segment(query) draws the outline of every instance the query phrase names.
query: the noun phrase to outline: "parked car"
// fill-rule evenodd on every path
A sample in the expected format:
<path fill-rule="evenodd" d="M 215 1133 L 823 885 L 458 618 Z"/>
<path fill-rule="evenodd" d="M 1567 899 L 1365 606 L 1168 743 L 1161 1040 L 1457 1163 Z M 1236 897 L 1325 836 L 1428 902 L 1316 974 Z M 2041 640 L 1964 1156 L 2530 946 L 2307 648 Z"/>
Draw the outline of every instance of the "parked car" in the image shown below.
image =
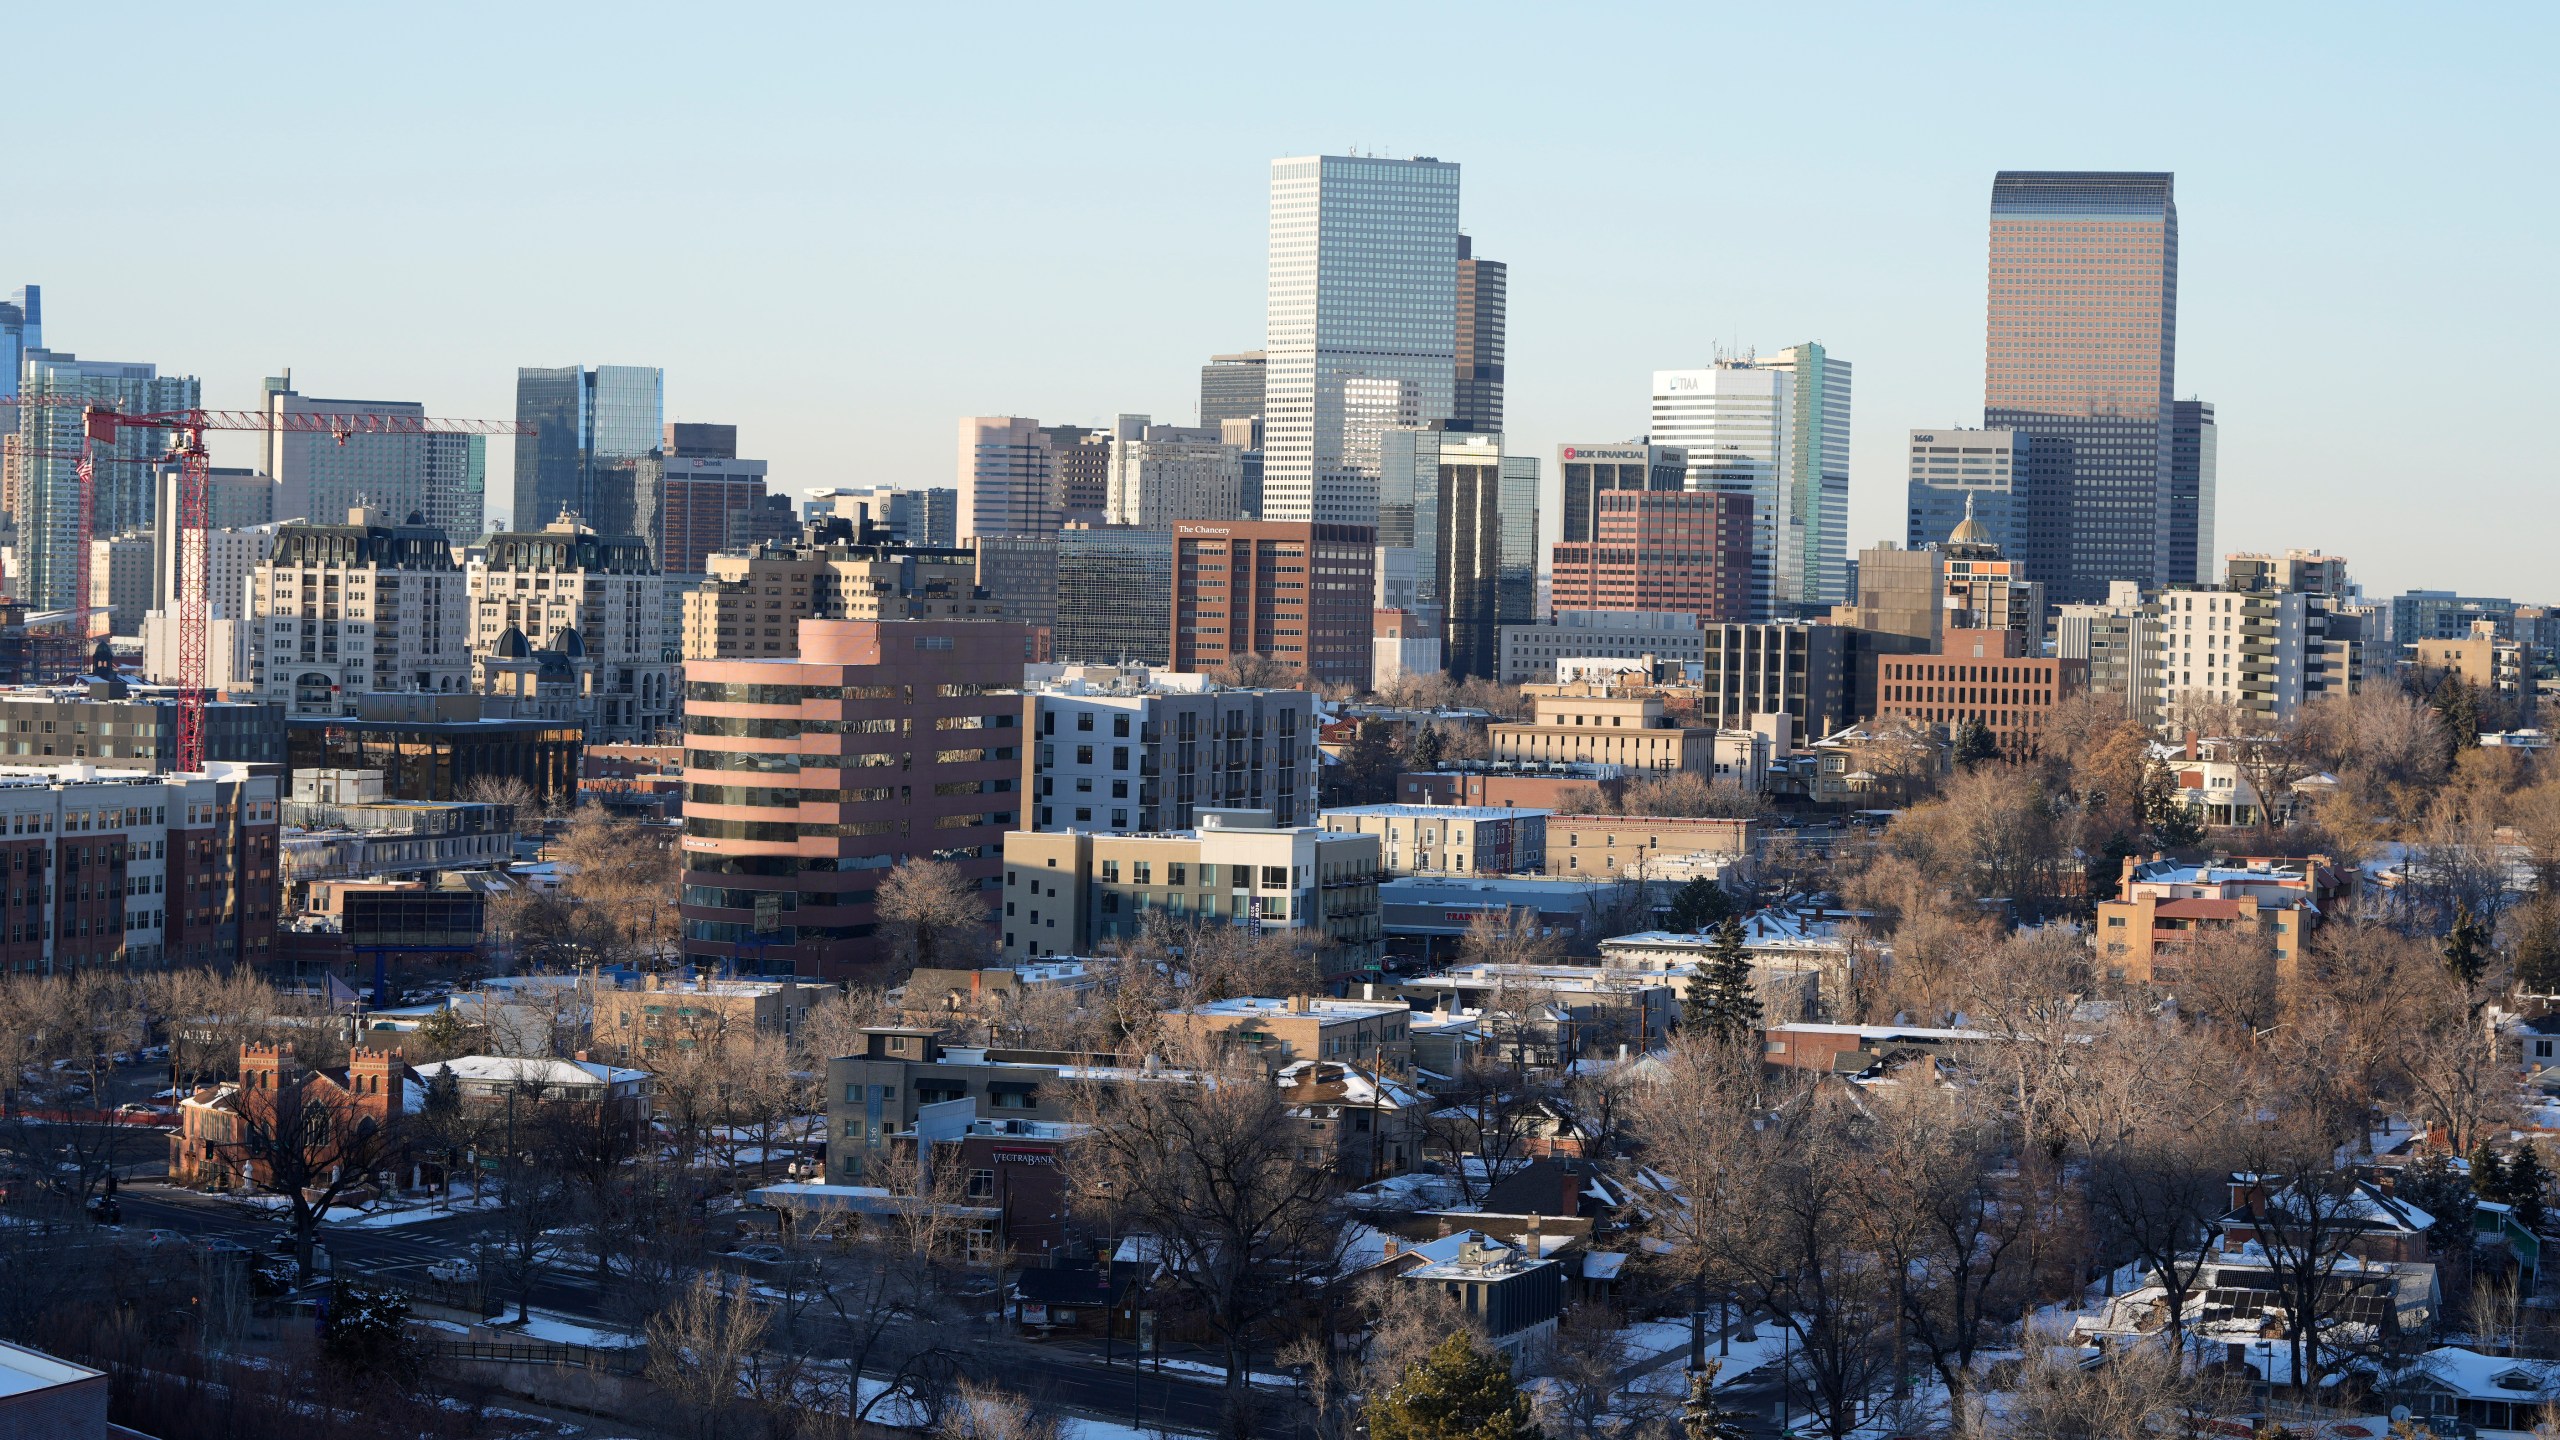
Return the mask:
<path fill-rule="evenodd" d="M 128 1102 L 118 1106 L 114 1112 L 118 1117 L 141 1118 L 156 1120 L 165 1118 L 167 1112 L 160 1107 L 140 1102 Z"/>
<path fill-rule="evenodd" d="M 465 1258 L 453 1258 L 434 1262 L 428 1265 L 426 1272 L 431 1279 L 450 1284 L 467 1284 L 477 1280 L 478 1268 L 475 1261 Z"/>
<path fill-rule="evenodd" d="M 253 1253 L 248 1247 L 232 1239 L 216 1236 L 199 1237 L 196 1243 L 199 1250 L 210 1258 L 229 1259 L 245 1259 Z"/>
<path fill-rule="evenodd" d="M 762 1265 L 773 1265 L 782 1263 L 787 1257 L 787 1253 L 782 1246 L 774 1244 L 751 1244 L 738 1247 L 730 1252 L 733 1258 L 746 1263 Z"/>

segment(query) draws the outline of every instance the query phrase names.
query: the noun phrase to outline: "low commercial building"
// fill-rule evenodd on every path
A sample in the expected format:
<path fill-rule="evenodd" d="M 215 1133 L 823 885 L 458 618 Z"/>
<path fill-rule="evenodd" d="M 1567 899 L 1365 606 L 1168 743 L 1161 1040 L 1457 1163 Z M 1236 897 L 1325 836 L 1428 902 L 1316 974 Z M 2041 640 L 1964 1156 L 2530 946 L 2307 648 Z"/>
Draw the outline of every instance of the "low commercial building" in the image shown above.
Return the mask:
<path fill-rule="evenodd" d="M 1072 1119 L 1078 1085 L 1148 1082 L 1188 1083 L 1188 1076 L 1111 1055 L 944 1045 L 931 1027 L 883 1026 L 862 1029 L 860 1052 L 827 1062 L 827 1179 L 837 1185 L 859 1184 L 871 1162 L 901 1134 L 913 1134 L 923 1107 L 964 1100 L 974 1103 L 974 1114 L 1002 1124 L 1060 1124 Z"/>
<path fill-rule="evenodd" d="M 962 969 L 920 966 L 910 972 L 903 989 L 902 1006 L 909 1014 L 952 1009 L 1038 992 L 1056 992 L 1079 996 L 1097 989 L 1101 978 L 1080 959 L 1070 957 L 1056 960 Z"/>
<path fill-rule="evenodd" d="M 586 730 L 575 722 L 542 715 L 538 701 L 520 706 L 513 697 L 464 694 L 374 694 L 357 697 L 348 715 L 290 716 L 286 722 L 287 758 L 293 770 L 372 770 L 382 773 L 387 797 L 452 802 L 477 779 L 522 781 L 543 803 L 564 802 L 576 794 Z"/>
<path fill-rule="evenodd" d="M 1312 694 L 1300 690 L 1225 688 L 1198 676 L 1131 668 L 1082 670 L 1028 689 L 1025 716 L 1034 737 L 1025 754 L 1024 784 L 1034 830 L 1133 833 L 1188 829 L 1202 806 L 1269 809 L 1283 829 L 1312 819 L 1317 809 L 1317 755 Z"/>
<path fill-rule="evenodd" d="M 1320 819 L 1326 830 L 1379 836 L 1383 845 L 1385 870 L 1390 874 L 1498 875 L 1536 872 L 1544 865 L 1546 811 L 1505 807 L 1420 804 L 1388 804 L 1330 809 Z"/>
<path fill-rule="evenodd" d="M 813 1006 L 836 987 L 783 980 L 719 980 L 670 981 L 651 974 L 638 989 L 601 989 L 594 995 L 592 1031 L 596 1051 L 621 1062 L 640 1065 L 664 1064 L 673 1051 L 715 1048 L 732 1037 L 762 1033 L 787 1040 L 795 1036 Z"/>
<path fill-rule="evenodd" d="M 1522 1045 L 1521 1062 L 1543 1066 L 1562 1065 L 1583 1058 L 1612 1059 L 1622 1052 L 1643 1053 L 1667 1041 L 1680 1016 L 1686 974 L 1581 965 L 1535 965 L 1476 963 L 1394 982 L 1392 991 L 1420 1011 L 1455 1015 L 1503 1008 L 1526 1016 L 1523 1031 L 1486 1037 L 1485 1043 L 1504 1049 Z"/>
<path fill-rule="evenodd" d="M 536 1106 L 568 1106 L 599 1126 L 608 1126 L 636 1139 L 646 1135 L 650 1124 L 654 1081 L 649 1072 L 581 1059 L 472 1055 L 411 1067 L 418 1083 L 431 1089 L 450 1078 L 456 1098 L 463 1109 L 488 1114 L 517 1106 L 529 1112 Z"/>
<path fill-rule="evenodd" d="M 1528 688 L 1534 714 L 1529 721 L 1493 723 L 1487 727 L 1493 760 L 1508 761 L 1606 763 L 1638 771 L 1704 771 L 1713 769 L 1716 729 L 1679 725 L 1669 716 L 1663 696 L 1648 689 L 1600 682 Z"/>
<path fill-rule="evenodd" d="M 1373 1068 L 1401 1068 L 1411 1060 L 1410 1006 L 1399 1000 L 1340 999 L 1302 994 L 1285 997 L 1237 997 L 1166 1012 L 1161 1017 L 1169 1033 L 1194 1037 L 1216 1035 L 1264 1052 L 1282 1064 L 1305 1061 L 1337 1061 Z"/>
<path fill-rule="evenodd" d="M 1379 963 L 1382 936 L 1377 908 L 1382 849 L 1375 836 L 1341 834 L 1313 826 L 1281 827 L 1267 810 L 1202 810 L 1196 830 L 1130 835 L 1016 832 L 1005 837 L 1003 873 L 1002 953 L 1014 963 L 1055 955 L 1085 955 L 1116 938 L 1138 935 L 1153 917 L 1174 925 L 1250 925 L 1266 932 L 1287 932 L 1319 948 L 1328 976 L 1370 973 Z"/>
<path fill-rule="evenodd" d="M 1548 622 L 1500 627 L 1500 677 L 1505 684 L 1556 683 L 1559 662 L 1581 659 L 1644 661 L 1690 667 L 1702 665 L 1706 655 L 1705 635 L 1696 613 L 1685 611 L 1558 609 Z"/>
<path fill-rule="evenodd" d="M 1674 857 L 1704 854 L 1740 858 L 1753 855 L 1761 822 L 1747 818 L 1669 817 L 1557 814 L 1547 820 L 1546 874 L 1581 878 L 1612 879 L 1630 875 L 1657 876 L 1662 861 Z"/>
<path fill-rule="evenodd" d="M 1428 1287 L 1446 1296 L 1495 1347 L 1514 1357 L 1554 1333 L 1565 1302 L 1566 1284 L 1564 1263 L 1532 1254 L 1525 1245 L 1511 1245 L 1472 1230 L 1401 1250 L 1389 1263 L 1400 1267 L 1399 1283 Z"/>
<path fill-rule="evenodd" d="M 1380 886 L 1381 919 L 1394 954 L 1427 970 L 1450 955 L 1480 917 L 1508 924 L 1528 924 L 1541 933 L 1569 939 L 1601 932 L 1601 926 L 1625 927 L 1620 917 L 1630 900 L 1650 916 L 1668 906 L 1672 886 L 1647 879 L 1631 891 L 1606 878 L 1508 876 L 1496 878 L 1415 876 L 1392 879 Z"/>
<path fill-rule="evenodd" d="M 501 866 L 512 858 L 513 829 L 497 805 L 465 801 L 439 802 L 386 798 L 381 772 L 320 770 L 295 773 L 291 798 L 281 803 L 286 880 L 297 883 L 362 876 Z"/>
<path fill-rule="evenodd" d="M 1539 808 L 1551 811 L 1566 811 L 1593 791 L 1614 802 L 1625 792 L 1630 774 L 1625 766 L 1560 761 L 1540 762 L 1447 762 L 1435 771 L 1402 773 L 1397 779 L 1397 799 L 1408 804 Z"/>

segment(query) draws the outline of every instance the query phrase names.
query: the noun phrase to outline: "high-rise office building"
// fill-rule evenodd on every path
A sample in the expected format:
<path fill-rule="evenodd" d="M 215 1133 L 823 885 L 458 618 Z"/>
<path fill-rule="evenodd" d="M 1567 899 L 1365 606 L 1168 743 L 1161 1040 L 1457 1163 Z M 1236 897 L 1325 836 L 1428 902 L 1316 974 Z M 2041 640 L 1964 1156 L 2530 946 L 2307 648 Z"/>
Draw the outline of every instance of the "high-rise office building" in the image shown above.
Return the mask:
<path fill-rule="evenodd" d="M 1110 524 L 1163 527 L 1182 520 L 1230 520 L 1243 518 L 1243 451 L 1225 442 L 1219 429 L 1147 425 L 1136 436 L 1114 439 L 1111 448 L 1107 517 Z"/>
<path fill-rule="evenodd" d="M 602 366 L 519 369 L 516 419 L 538 426 L 536 437 L 516 442 L 512 519 L 519 528 L 540 528 L 567 511 L 593 522 L 599 514 L 599 487 L 609 483 L 604 473 L 618 468 L 627 471 L 662 444 L 664 397 L 663 371 L 653 367 Z"/>
<path fill-rule="evenodd" d="M 2212 403 L 2184 399 L 2173 403 L 2169 476 L 2169 536 L 2166 560 L 2169 570 L 2165 584 L 2192 583 L 2212 574 L 2218 433 Z"/>
<path fill-rule="evenodd" d="M 959 422 L 957 484 L 958 493 L 957 540 L 964 545 L 978 537 L 1032 537 L 1054 535 L 1063 522 L 1055 486 L 1055 454 L 1039 423 L 1026 417 L 966 417 Z"/>
<path fill-rule="evenodd" d="M 1164 665 L 1170 661 L 1173 545 L 1169 523 L 1163 527 L 1069 525 L 1058 533 L 1056 545 L 1056 607 L 1050 649 L 1051 658 L 1063 662 Z"/>
<path fill-rule="evenodd" d="M 345 524 L 350 510 L 368 507 L 396 524 L 426 510 L 428 437 L 420 433 L 335 435 L 321 431 L 294 431 L 279 427 L 264 431 L 264 469 L 278 484 L 277 504 L 282 518 L 326 525 Z M 273 420 L 295 415 L 348 415 L 423 419 L 425 408 L 417 402 L 306 397 L 294 390 L 290 371 L 263 380 L 260 408 Z"/>
<path fill-rule="evenodd" d="M 8 301 L 0 302 L 0 398 L 17 396 L 26 352 L 42 348 L 41 287 L 29 284 L 16 290 Z M 16 433 L 18 412 L 14 407 L 0 407 L 0 437 Z"/>
<path fill-rule="evenodd" d="M 1596 493 L 1585 539 L 1560 541 L 1553 547 L 1552 602 L 1559 610 L 1681 612 L 1708 624 L 1742 620 L 1750 594 L 1751 497 L 1739 493 L 1608 489 Z"/>
<path fill-rule="evenodd" d="M 486 521 L 487 440 L 484 436 L 433 432 L 425 436 L 423 512 L 427 523 L 458 542 L 467 543 L 484 534 Z"/>
<path fill-rule="evenodd" d="M 1943 542 L 1970 514 L 2007 556 L 2025 563 L 2028 486 L 2026 459 L 2033 442 L 2016 431 L 1958 428 L 1909 431 L 1905 549 L 1916 550 Z"/>
<path fill-rule="evenodd" d="M 2178 233 L 2171 175 L 2164 172 L 2003 172 L 1996 177 L 1990 213 L 1985 429 L 2013 429 L 2033 437 L 2037 486 L 2051 486 L 2064 507 L 2055 559 L 2040 567 L 2036 537 L 2029 535 L 2024 557 L 2057 602 L 2101 601 L 2114 579 L 2165 585 L 2185 564 L 2174 555 L 2172 444 Z"/>
<path fill-rule="evenodd" d="M 1852 366 L 1818 343 L 1793 345 L 1755 363 L 1762 368 L 1785 371 L 1793 377 L 1792 426 L 1784 497 L 1789 525 L 1799 536 L 1795 574 L 1784 578 L 1792 589 L 1792 603 L 1805 613 L 1848 599 L 1845 544 L 1850 472 Z"/>
<path fill-rule="evenodd" d="M 1799 376 L 1738 358 L 1703 368 L 1653 373 L 1651 438 L 1686 450 L 1689 489 L 1745 494 L 1751 497 L 1754 529 L 1751 620 L 1763 620 L 1793 614 L 1800 600 L 1803 530 L 1793 520 L 1789 504 L 1798 431 L 1795 415 Z"/>
<path fill-rule="evenodd" d="M 1451 417 L 1448 429 L 1495 434 L 1504 429 L 1504 362 L 1507 322 L 1507 264 L 1474 256 L 1470 237 L 1463 234 L 1458 237 L 1457 318 L 1455 367 Z"/>
<path fill-rule="evenodd" d="M 811 521 L 831 514 L 853 520 L 858 517 L 885 528 L 892 543 L 946 549 L 955 547 L 958 491 L 949 487 L 914 488 L 882 485 L 866 487 L 823 487 L 804 490 L 804 512 Z"/>
<path fill-rule="evenodd" d="M 1132 438 L 1146 427 L 1147 416 L 1121 416 L 1120 423 L 1110 430 L 1062 424 L 1039 428 L 1051 451 L 1053 494 L 1061 523 L 1101 524 L 1107 521 L 1111 475 L 1112 446 L 1116 438 Z"/>
<path fill-rule="evenodd" d="M 1264 413 L 1266 362 L 1262 350 L 1215 355 L 1202 367 L 1198 418 L 1201 428 L 1216 428 L 1229 419 L 1259 419 Z"/>
<path fill-rule="evenodd" d="M 1183 671 L 1214 670 L 1252 654 L 1321 682 L 1365 685 L 1371 673 L 1371 605 L 1375 536 L 1374 527 L 1268 522 L 1178 522 L 1173 529 L 1174 561 L 1171 667 Z"/>
<path fill-rule="evenodd" d="M 1377 523 L 1379 439 L 1387 429 L 1450 419 L 1456 359 L 1460 166 L 1428 158 L 1401 160 L 1363 156 L 1303 156 L 1272 162 L 1262 513 L 1268 520 L 1373 526 Z"/>
<path fill-rule="evenodd" d="M 79 555 L 91 539 L 151 527 L 156 510 L 153 460 L 165 450 L 166 432 L 139 428 L 120 429 L 117 440 L 97 445 L 89 533 L 79 534 L 77 460 L 85 441 L 80 404 L 56 404 L 19 409 L 19 554 L 25 577 L 11 577 L 12 596 L 43 610 L 73 606 Z M 200 384 L 194 377 L 160 376 L 153 365 L 78 360 L 74 355 L 31 348 L 25 352 L 19 376 L 22 394 L 106 406 L 130 415 L 185 410 L 200 406 Z"/>
<path fill-rule="evenodd" d="M 1443 664 L 1455 678 L 1496 678 L 1500 670 L 1500 626 L 1530 623 L 1537 618 L 1535 582 L 1539 478 L 1536 458 L 1506 454 L 1501 435 L 1442 433 L 1437 453 L 1436 541 L 1417 536 L 1417 546 L 1428 543 L 1433 601 L 1440 606 L 1444 625 Z"/>
<path fill-rule="evenodd" d="M 1678 491 L 1686 489 L 1687 454 L 1683 448 L 1636 441 L 1605 445 L 1566 445 L 1558 448 L 1562 503 L 1560 539 L 1573 544 L 1592 540 L 1599 499 L 1609 493 L 1623 491 Z"/>

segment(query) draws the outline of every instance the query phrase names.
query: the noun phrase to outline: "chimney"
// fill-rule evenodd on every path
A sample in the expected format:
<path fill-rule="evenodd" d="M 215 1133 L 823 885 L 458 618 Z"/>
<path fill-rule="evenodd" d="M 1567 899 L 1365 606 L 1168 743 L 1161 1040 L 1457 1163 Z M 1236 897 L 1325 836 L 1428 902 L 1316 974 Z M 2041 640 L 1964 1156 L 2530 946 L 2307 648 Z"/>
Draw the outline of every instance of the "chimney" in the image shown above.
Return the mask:
<path fill-rule="evenodd" d="M 1303 993 L 1290 995 L 1288 1002 L 1288 1009 L 1291 1014 L 1306 1014 L 1311 1012 L 1311 998 Z"/>
<path fill-rule="evenodd" d="M 590 1059 L 590 1052 L 584 1049 L 573 1052 L 573 1059 L 578 1063 L 588 1063 Z"/>

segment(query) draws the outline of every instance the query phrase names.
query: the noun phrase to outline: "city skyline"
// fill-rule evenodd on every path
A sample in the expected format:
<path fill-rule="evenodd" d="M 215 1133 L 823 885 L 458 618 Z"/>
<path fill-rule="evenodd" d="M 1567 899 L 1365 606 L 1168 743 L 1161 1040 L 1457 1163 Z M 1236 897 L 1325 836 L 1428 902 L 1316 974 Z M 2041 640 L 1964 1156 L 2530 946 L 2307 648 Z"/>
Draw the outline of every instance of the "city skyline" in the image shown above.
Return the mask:
<path fill-rule="evenodd" d="M 2318 546 L 2352 556 L 2375 591 L 2427 586 L 2532 593 L 2546 573 L 2529 526 L 2413 527 L 2393 522 L 2406 466 L 2359 443 L 2353 417 L 2374 353 L 2466 353 L 2462 367 L 2417 367 L 2415 403 L 2499 418 L 2455 427 L 2432 462 L 2493 514 L 2537 514 L 2549 476 L 2526 419 L 2549 365 L 2523 346 L 2553 305 L 2552 283 L 2528 263 L 2544 201 L 2503 184 L 2552 103 L 2518 68 L 2551 22 L 2514 11 L 2461 41 L 2267 13 L 2215 22 L 2230 42 L 2203 53 L 2173 43 L 2176 24 L 2092 58 L 2095 19 L 2058 15 L 2001 30 L 2023 60 L 2072 54 L 2079 70 L 2023 64 L 2009 86 L 1948 93 L 1926 76 L 1975 44 L 1987 15 L 1963 27 L 1898 14 L 1822 42 L 1822 72 L 1848 102 L 1778 129 L 1765 154 L 1717 154 L 1707 195 L 1660 194 L 1596 227 L 1583 212 L 1688 153 L 1664 103 L 1633 92 L 1595 106 L 1538 99 L 1454 120 L 1454 78 L 1374 86 L 1411 21 L 1382 20 L 1380 58 L 1335 57 L 1299 113 L 1225 103 L 1239 76 L 1183 76 L 1150 106 L 1108 104 L 1058 122 L 1051 78 L 1024 69 L 1012 95 L 930 100 L 905 76 L 858 101 L 779 82 L 728 119 L 647 115 L 630 100 L 680 64 L 659 30 L 618 42 L 611 66 L 538 103 L 503 93 L 576 27 L 544 17 L 465 89 L 312 75 L 293 96 L 320 161 L 386 147 L 424 174 L 480 178 L 461 207 L 315 189 L 290 201 L 291 245 L 239 219 L 274 208 L 253 186 L 214 186 L 206 223 L 178 247 L 127 198 L 33 183 L 10 285 L 43 284 L 51 345 L 202 377 L 208 403 L 251 409 L 259 380 L 290 360 L 315 392 L 414 398 L 432 414 L 509 416 L 515 369 L 566 355 L 665 367 L 669 418 L 737 421 L 783 487 L 940 481 L 955 416 L 1012 412 L 1100 425 L 1122 410 L 1188 421 L 1203 360 L 1263 344 L 1267 163 L 1356 140 L 1385 155 L 1434 154 L 1467 168 L 1466 230 L 1510 270 L 1505 432 L 1520 453 L 1643 430 L 1646 375 L 1709 363 L 1715 350 L 1816 341 L 1857 361 L 1859 387 L 1847 551 L 1903 533 L 1901 473 L 1910 429 L 1982 423 L 1985 189 L 2002 168 L 2174 171 L 2184 223 L 2178 396 L 2214 402 L 2221 438 L 2218 549 Z M 644 227 L 567 265 L 525 263 L 537 236 L 612 190 L 685 171 L 716 175 L 705 198 L 770 210 L 733 239 L 709 227 Z M 1037 248 L 1003 242 L 990 199 L 944 175 L 957 153 L 1001 138 L 1021 166 L 1079 174 L 1116 148 L 1182 183 L 1083 187 L 1061 200 Z M 557 104 L 627 117 L 626 144 L 566 191 L 476 169 L 501 135 Z M 1567 67 L 1597 58 L 1598 41 L 1509 12 L 1485 37 L 1501 61 Z M 811 50 L 741 25 L 707 37 L 691 61 L 757 58 L 786 82 Z M 1718 41 L 1785 60 L 1809 53 L 1810 26 L 1755 16 Z M 284 101 L 211 105 L 187 121 L 209 146 L 238 141 Z M 108 136 L 170 124 L 175 98 L 146 95 L 99 122 Z M 1256 83 L 1308 64 L 1314 40 L 1293 37 L 1243 64 Z M 177 17 L 178 41 L 221 64 L 247 41 Z M 2321 64 L 2264 76 L 2245 57 L 2279 44 L 2308 46 Z M 2384 77 L 2411 101 L 2388 120 L 2349 96 Z M 505 442 L 489 456 L 491 513 L 513 513 Z M 74 47 L 87 25 L 46 14 L 30 39 Z M 894 133 L 914 143 L 812 152 L 815 142 Z M 881 27 L 925 45 L 943 22 L 903 16 Z M 64 79 L 37 74 L 32 102 L 70 98 Z M 1650 24 L 1665 44 L 1697 23 L 1666 12 Z M 1164 107 L 1197 104 L 1202 124 L 1163 126 Z M 638 302 L 687 276 L 682 304 Z M 1137 35 L 1138 56 L 1165 57 L 1170 37 Z M 1926 119 L 1885 123 L 1926 92 Z M 2145 94 L 2146 103 L 2091 104 L 2090 94 Z M 459 41 L 422 36 L 429 58 Z"/>

